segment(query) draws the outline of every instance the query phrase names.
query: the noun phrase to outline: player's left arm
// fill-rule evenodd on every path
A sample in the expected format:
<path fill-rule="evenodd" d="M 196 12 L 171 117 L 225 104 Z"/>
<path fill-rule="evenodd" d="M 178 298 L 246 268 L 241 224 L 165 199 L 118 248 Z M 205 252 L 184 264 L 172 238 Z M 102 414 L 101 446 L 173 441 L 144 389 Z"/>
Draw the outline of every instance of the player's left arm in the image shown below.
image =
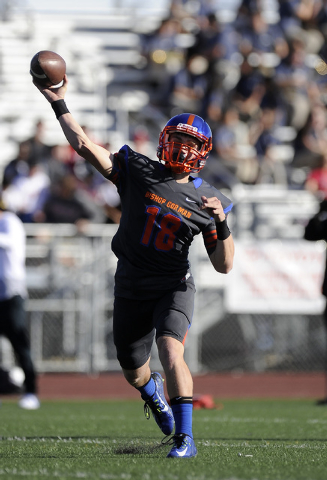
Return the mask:
<path fill-rule="evenodd" d="M 203 196 L 201 197 L 202 203 L 202 209 L 207 211 L 211 217 L 213 217 L 216 224 L 217 236 L 217 240 L 215 249 L 209 256 L 211 262 L 216 271 L 220 273 L 227 273 L 232 269 L 233 265 L 235 247 L 232 235 L 228 229 L 226 217 L 221 201 L 215 197 L 208 198 Z"/>

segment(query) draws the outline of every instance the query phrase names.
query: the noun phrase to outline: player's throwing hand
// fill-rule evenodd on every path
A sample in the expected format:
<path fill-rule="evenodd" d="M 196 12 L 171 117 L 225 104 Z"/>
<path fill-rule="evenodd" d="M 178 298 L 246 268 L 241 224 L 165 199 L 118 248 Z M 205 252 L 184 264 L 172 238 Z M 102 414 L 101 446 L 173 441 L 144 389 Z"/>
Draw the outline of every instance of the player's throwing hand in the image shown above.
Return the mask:
<path fill-rule="evenodd" d="M 202 210 L 206 210 L 214 219 L 217 223 L 224 221 L 226 217 L 223 208 L 221 201 L 216 198 L 217 197 L 212 197 L 208 198 L 204 196 L 200 196 L 203 203 L 201 209 Z"/>
<path fill-rule="evenodd" d="M 57 87 L 46 87 L 38 85 L 34 79 L 33 82 L 36 87 L 37 87 L 47 100 L 51 103 L 55 101 L 64 99 L 67 89 L 68 83 L 68 79 L 66 74 L 65 74 L 63 79 L 63 83 L 61 86 Z"/>

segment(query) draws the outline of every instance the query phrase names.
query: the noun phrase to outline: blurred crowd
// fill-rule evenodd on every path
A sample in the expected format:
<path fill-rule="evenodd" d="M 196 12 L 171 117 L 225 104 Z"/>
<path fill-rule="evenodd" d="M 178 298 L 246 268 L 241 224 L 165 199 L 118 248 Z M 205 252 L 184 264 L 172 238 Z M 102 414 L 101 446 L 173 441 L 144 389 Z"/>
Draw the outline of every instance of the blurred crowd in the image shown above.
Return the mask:
<path fill-rule="evenodd" d="M 231 5 L 236 5 L 235 11 L 226 9 L 226 2 L 211 0 L 196 2 L 184 0 L 174 0 L 172 4 L 170 17 L 164 20 L 154 34 L 144 36 L 143 48 L 149 65 L 148 69 L 153 87 L 153 101 L 168 117 L 186 111 L 200 114 L 210 125 L 213 132 L 214 148 L 206 167 L 200 175 L 218 187 L 232 188 L 236 183 L 254 184 L 271 183 L 298 189 L 307 188 L 321 196 L 327 195 L 327 120 L 326 116 L 327 92 L 326 40 L 327 32 L 327 2 L 319 0 L 256 0 L 230 1 Z"/>
<path fill-rule="evenodd" d="M 44 122 L 39 120 L 33 136 L 19 143 L 17 156 L 6 164 L 3 172 L 2 185 L 2 200 L 6 208 L 16 213 L 24 223 L 74 223 L 82 230 L 83 226 L 89 222 L 96 223 L 119 223 L 121 213 L 119 196 L 116 187 L 110 182 L 106 180 L 90 165 L 73 150 L 68 143 L 49 146 L 43 142 Z M 83 126 L 87 134 L 92 138 L 92 133 L 87 131 L 87 127 Z M 104 146 L 109 148 L 109 144 Z"/>
<path fill-rule="evenodd" d="M 152 106 L 166 118 L 182 112 L 191 112 L 202 116 L 209 124 L 213 132 L 213 149 L 206 166 L 200 175 L 218 188 L 232 189 L 235 184 L 276 184 L 295 189 L 309 189 L 321 200 L 327 198 L 327 64 L 327 1 L 317 0 L 233 0 L 235 11 L 222 9 L 219 0 L 172 0 L 169 16 L 163 20 L 155 32 L 142 35 L 142 54 L 146 59 L 144 70 Z M 79 223 L 120 223 L 120 201 L 115 187 L 103 178 L 67 145 L 47 145 L 42 142 L 44 126 L 41 119 L 36 126 L 34 135 L 20 143 L 17 156 L 5 166 L 2 182 L 3 200 L 9 209 L 15 211 L 24 222 Z M 140 124 L 128 143 L 138 151 L 147 154 L 149 139 L 147 129 Z M 149 151 L 154 159 L 157 137 Z"/>

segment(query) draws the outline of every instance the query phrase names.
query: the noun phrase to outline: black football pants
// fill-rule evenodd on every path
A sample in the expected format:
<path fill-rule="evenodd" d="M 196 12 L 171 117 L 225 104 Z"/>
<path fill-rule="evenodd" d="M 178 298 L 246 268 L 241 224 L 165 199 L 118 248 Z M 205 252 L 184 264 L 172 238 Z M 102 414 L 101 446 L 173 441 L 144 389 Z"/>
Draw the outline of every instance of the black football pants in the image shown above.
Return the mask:
<path fill-rule="evenodd" d="M 6 300 L 0 301 L 0 335 L 5 336 L 10 341 L 16 356 L 18 364 L 24 372 L 25 376 L 25 380 L 24 384 L 26 393 L 36 393 L 36 375 L 31 356 L 29 337 L 28 335 L 26 323 L 26 316 L 24 306 L 24 299 L 20 296 L 14 296 L 13 298 Z"/>

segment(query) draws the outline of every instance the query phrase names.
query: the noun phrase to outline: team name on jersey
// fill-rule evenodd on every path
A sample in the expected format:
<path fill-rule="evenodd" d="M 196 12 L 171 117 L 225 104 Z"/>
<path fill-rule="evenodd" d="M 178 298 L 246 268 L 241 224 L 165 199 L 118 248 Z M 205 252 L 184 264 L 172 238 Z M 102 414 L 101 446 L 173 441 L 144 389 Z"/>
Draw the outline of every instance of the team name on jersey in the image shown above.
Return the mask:
<path fill-rule="evenodd" d="M 160 204 L 164 204 L 166 203 L 167 208 L 173 210 L 187 218 L 190 218 L 192 214 L 191 212 L 175 203 L 168 201 L 164 198 L 157 195 L 151 192 L 147 191 L 145 195 L 146 198 L 150 198 L 153 201 Z"/>
<path fill-rule="evenodd" d="M 166 203 L 167 200 L 166 199 L 155 194 L 151 192 L 147 191 L 145 195 L 146 198 L 149 198 L 157 203 L 162 204 Z"/>

